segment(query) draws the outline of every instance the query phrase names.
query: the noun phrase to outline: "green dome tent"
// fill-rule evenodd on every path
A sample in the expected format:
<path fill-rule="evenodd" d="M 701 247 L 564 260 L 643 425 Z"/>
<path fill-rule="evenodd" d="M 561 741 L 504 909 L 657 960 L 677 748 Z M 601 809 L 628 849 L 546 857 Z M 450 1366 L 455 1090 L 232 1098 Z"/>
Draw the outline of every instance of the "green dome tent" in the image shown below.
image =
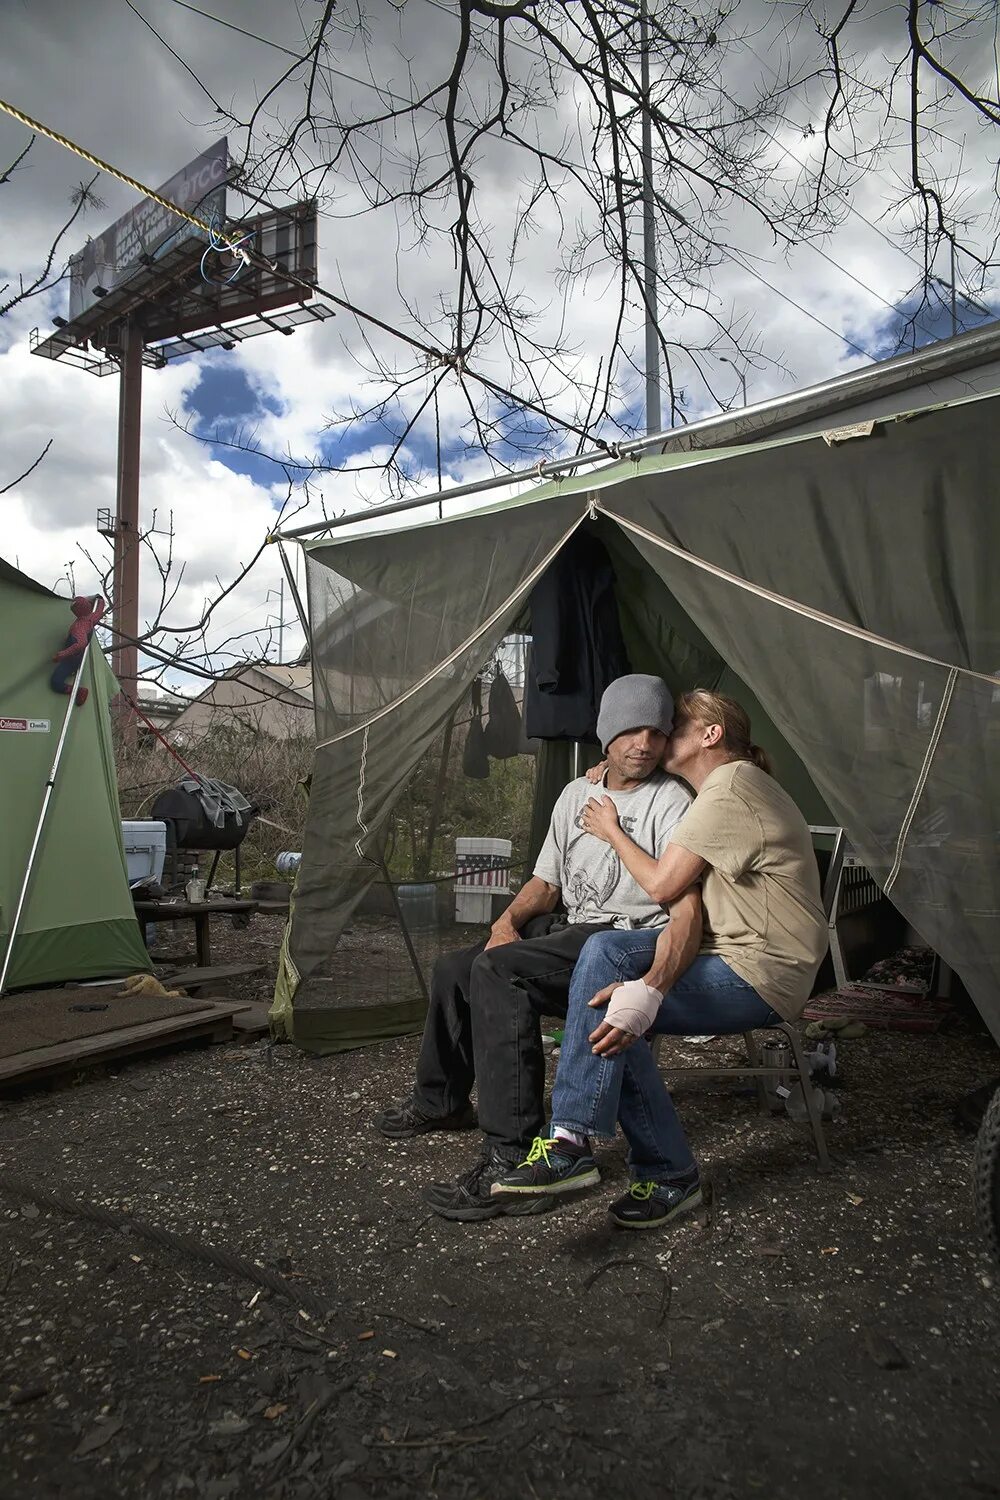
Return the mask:
<path fill-rule="evenodd" d="M 13 946 L 5 990 L 148 971 L 149 962 L 129 895 L 108 710 L 116 682 L 95 641 L 91 645 L 82 680 L 90 695 L 83 707 L 72 709 L 65 744 Z M 52 656 L 61 648 L 72 620 L 67 602 L 0 559 L 0 795 L 0 963 L 4 959 L 68 699 L 51 689 Z"/>

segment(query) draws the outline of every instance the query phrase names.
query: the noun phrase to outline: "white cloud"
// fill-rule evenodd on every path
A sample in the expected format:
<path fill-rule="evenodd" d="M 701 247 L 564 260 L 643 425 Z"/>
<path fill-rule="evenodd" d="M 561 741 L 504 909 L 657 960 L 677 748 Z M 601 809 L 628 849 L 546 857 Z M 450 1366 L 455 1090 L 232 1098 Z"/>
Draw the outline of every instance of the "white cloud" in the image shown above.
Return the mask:
<path fill-rule="evenodd" d="M 186 576 L 170 617 L 181 624 L 197 617 L 217 578 L 228 579 L 265 535 L 285 484 L 279 470 L 255 483 L 164 421 L 164 409 L 189 410 L 202 371 L 211 365 L 242 371 L 262 398 L 279 409 L 261 415 L 257 439 L 268 452 L 316 453 L 332 413 L 372 401 L 376 388 L 355 360 L 362 343 L 353 317 L 343 312 L 332 323 L 251 341 L 233 352 L 147 374 L 143 426 L 142 515 L 172 513 Z M 5 8 L 0 94 L 155 185 L 215 138 L 212 104 L 119 0 L 36 0 Z M 754 214 L 716 206 L 718 238 L 739 249 L 712 272 L 709 309 L 724 320 L 732 310 L 756 332 L 765 358 L 746 370 L 751 400 L 824 379 L 864 360 L 836 332 L 868 349 L 899 299 L 919 277 L 918 267 L 876 229 L 899 192 L 899 181 L 872 171 L 856 178 L 841 227 L 820 253 L 804 244 L 782 250 Z M 42 466 L 4 499 L 4 552 L 50 583 L 83 544 L 93 545 L 96 508 L 114 505 L 118 384 L 40 360 L 27 353 L 27 331 L 59 310 L 62 291 L 0 323 L 0 486 L 29 464 L 51 436 L 53 445 Z M 416 244 L 391 207 L 352 217 L 361 202 L 342 176 L 320 227 L 321 280 L 398 328 L 412 327 L 398 288 L 427 313 L 453 272 L 445 246 Z M 577 352 L 561 401 L 565 414 L 593 380 L 616 308 L 607 268 L 565 289 L 555 281 L 562 225 L 550 205 L 513 278 L 541 311 L 540 334 L 552 338 L 563 320 Z M 0 285 L 17 271 L 37 267 L 86 167 L 59 147 L 42 139 L 15 180 L 1 189 Z M 170 3 L 145 10 L 219 98 L 246 117 L 289 59 Z M 822 149 L 818 91 L 804 93 L 773 126 L 768 162 L 782 180 L 815 167 Z M 522 190 L 504 147 L 490 140 L 475 167 L 483 210 L 501 242 L 508 241 Z M 454 32 L 454 19 L 425 0 L 411 0 L 398 21 L 415 73 L 422 78 Z M 212 8 L 224 18 L 294 49 L 302 36 L 296 9 L 252 0 L 216 0 Z M 449 380 L 438 399 L 447 476 L 459 483 L 489 471 L 483 457 L 454 458 L 468 410 L 456 382 Z M 220 612 L 220 631 L 255 623 L 276 608 L 266 595 L 281 579 L 274 551 Z M 991 161 L 998 147 L 984 129 L 970 136 L 963 160 L 971 210 L 995 205 Z M 380 492 L 376 477 L 323 476 L 317 487 L 330 510 L 353 510 Z M 105 209 L 88 213 L 67 236 L 70 251 L 135 201 L 128 189 L 104 177 Z M 370 57 L 379 78 L 401 94 L 409 90 L 404 66 L 393 50 L 386 7 L 372 15 L 387 32 Z M 706 313 L 681 313 L 665 298 L 662 325 L 670 341 L 709 341 L 713 327 Z M 889 14 L 871 19 L 865 42 L 875 67 L 893 39 Z M 362 49 L 341 36 L 329 62 L 361 78 L 367 65 Z M 541 126 L 553 136 L 575 126 L 578 101 L 568 96 Z M 12 159 L 27 138 L 22 128 L 0 118 L 0 165 Z M 749 92 L 774 58 L 756 39 L 762 62 L 746 55 L 738 85 Z M 713 388 L 723 401 L 740 388 L 737 371 L 709 360 Z M 693 415 L 711 409 L 710 399 L 681 358 L 679 380 L 690 385 Z M 411 365 L 413 357 L 385 334 L 369 333 L 378 353 Z M 369 93 L 339 76 L 330 81 L 342 110 Z M 498 350 L 483 353 L 479 364 L 502 385 L 511 377 Z M 567 184 L 562 217 L 569 235 L 583 198 Z M 376 461 L 386 451 L 386 433 L 376 430 L 358 461 Z M 749 24 L 776 9 L 748 0 L 738 12 Z M 630 337 L 639 356 L 641 313 L 632 308 Z M 796 44 L 803 58 L 816 41 L 804 32 Z M 154 598 L 153 579 L 144 576 L 145 598 Z"/>

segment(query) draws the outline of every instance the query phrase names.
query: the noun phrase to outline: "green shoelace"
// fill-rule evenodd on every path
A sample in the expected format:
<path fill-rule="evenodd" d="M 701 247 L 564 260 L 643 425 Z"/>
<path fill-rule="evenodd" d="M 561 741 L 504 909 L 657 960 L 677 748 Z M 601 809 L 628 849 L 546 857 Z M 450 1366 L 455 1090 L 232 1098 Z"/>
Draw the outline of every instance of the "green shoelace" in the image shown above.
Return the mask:
<path fill-rule="evenodd" d="M 654 1181 L 638 1181 L 632 1183 L 629 1191 L 632 1198 L 641 1201 L 648 1201 L 652 1196 L 657 1185 Z"/>
<path fill-rule="evenodd" d="M 544 1160 L 546 1167 L 550 1167 L 549 1154 L 556 1144 L 556 1140 L 551 1138 L 536 1137 L 527 1156 L 520 1166 L 532 1166 L 540 1161 Z"/>

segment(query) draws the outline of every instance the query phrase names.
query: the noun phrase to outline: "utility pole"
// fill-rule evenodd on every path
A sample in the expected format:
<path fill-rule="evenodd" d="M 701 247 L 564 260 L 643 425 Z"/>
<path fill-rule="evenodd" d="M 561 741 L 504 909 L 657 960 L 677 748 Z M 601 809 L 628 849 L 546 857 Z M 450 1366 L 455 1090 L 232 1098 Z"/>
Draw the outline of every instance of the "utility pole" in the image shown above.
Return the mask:
<path fill-rule="evenodd" d="M 647 435 L 662 431 L 657 289 L 657 255 L 652 172 L 652 125 L 650 107 L 649 26 L 648 0 L 639 0 L 640 28 L 642 112 L 642 186 L 644 253 L 646 429 Z"/>
<path fill-rule="evenodd" d="M 134 699 L 137 694 L 139 614 L 139 565 L 140 561 L 139 496 L 143 343 L 142 330 L 132 318 L 123 320 L 121 341 L 116 516 L 113 538 L 114 626 L 119 638 L 112 655 L 114 670 L 123 691 Z"/>

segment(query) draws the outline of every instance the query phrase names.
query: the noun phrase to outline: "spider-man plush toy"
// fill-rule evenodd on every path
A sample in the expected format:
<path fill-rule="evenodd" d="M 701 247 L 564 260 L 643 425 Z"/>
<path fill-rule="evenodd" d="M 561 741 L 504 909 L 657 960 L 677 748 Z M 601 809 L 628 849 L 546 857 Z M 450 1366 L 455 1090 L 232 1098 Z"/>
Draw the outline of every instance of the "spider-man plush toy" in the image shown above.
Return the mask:
<path fill-rule="evenodd" d="M 54 691 L 65 694 L 71 693 L 80 658 L 85 649 L 95 626 L 105 613 L 106 605 L 101 595 L 75 597 L 71 604 L 72 613 L 76 617 L 65 640 L 64 648 L 53 657 L 57 667 L 51 676 L 50 685 Z M 76 706 L 82 706 L 89 695 L 89 690 L 84 686 L 77 691 Z"/>

